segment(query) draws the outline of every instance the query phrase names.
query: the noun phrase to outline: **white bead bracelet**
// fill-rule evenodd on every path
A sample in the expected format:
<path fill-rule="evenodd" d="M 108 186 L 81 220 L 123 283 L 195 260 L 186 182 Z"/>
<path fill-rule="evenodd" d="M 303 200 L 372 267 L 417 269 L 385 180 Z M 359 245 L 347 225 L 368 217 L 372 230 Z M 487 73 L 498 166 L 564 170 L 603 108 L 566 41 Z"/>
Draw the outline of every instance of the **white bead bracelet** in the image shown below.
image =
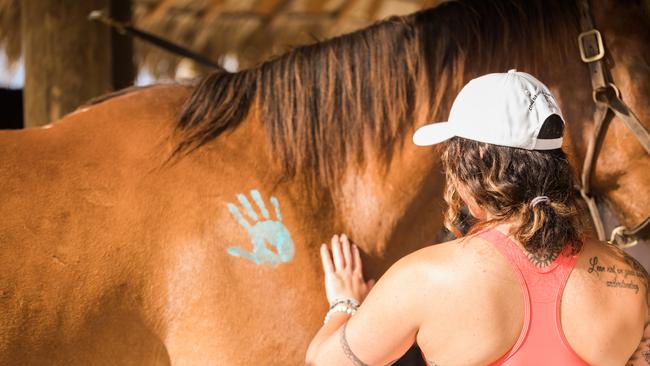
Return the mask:
<path fill-rule="evenodd" d="M 330 319 L 332 315 L 333 314 L 337 312 L 343 312 L 352 315 L 356 313 L 358 306 L 359 305 L 355 305 L 348 302 L 338 302 L 333 305 L 326 314 L 324 321 L 325 325 Z"/>

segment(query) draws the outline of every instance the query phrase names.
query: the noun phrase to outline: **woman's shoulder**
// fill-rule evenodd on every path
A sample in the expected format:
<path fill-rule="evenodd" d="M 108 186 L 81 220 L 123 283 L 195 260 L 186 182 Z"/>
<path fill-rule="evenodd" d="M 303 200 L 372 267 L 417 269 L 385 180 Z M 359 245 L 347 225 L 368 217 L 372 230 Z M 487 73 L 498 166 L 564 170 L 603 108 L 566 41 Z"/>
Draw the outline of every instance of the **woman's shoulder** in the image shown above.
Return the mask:
<path fill-rule="evenodd" d="M 470 235 L 462 238 L 432 245 L 418 250 L 406 256 L 396 263 L 394 270 L 395 276 L 409 295 L 421 304 L 424 323 L 435 323 L 439 330 L 455 331 L 454 324 L 464 318 L 471 309 L 481 309 L 481 314 L 491 314 L 483 325 L 490 329 L 497 327 L 504 318 L 502 309 L 511 307 L 508 302 L 520 291 L 518 281 L 507 261 L 489 242 L 477 235 Z M 448 327 L 441 325 L 440 314 L 445 314 L 445 323 Z"/>
<path fill-rule="evenodd" d="M 488 242 L 477 235 L 469 235 L 461 238 L 427 246 L 411 253 L 401 259 L 391 267 L 392 271 L 411 274 L 405 278 L 418 277 L 431 279 L 425 283 L 434 286 L 448 286 L 463 287 L 465 282 L 471 282 L 474 286 L 481 283 L 483 278 L 487 275 L 501 271 L 505 259 L 499 256 L 496 249 Z"/>
<path fill-rule="evenodd" d="M 489 265 L 491 261 L 487 259 L 495 256 L 496 249 L 487 240 L 481 237 L 480 232 L 456 239 L 431 245 L 420 249 L 402 258 L 403 262 L 415 265 L 443 265 L 446 267 L 453 267 L 461 265 L 473 264 L 472 268 L 485 264 Z"/>
<path fill-rule="evenodd" d="M 588 284 L 597 288 L 608 287 L 618 294 L 613 299 L 620 300 L 627 300 L 625 294 L 635 297 L 640 294 L 645 300 L 648 290 L 649 276 L 647 271 L 639 261 L 622 249 L 610 244 L 593 239 L 588 238 L 583 241 L 583 245 L 576 267 L 581 276 Z M 622 289 L 628 291 L 620 291 Z"/>

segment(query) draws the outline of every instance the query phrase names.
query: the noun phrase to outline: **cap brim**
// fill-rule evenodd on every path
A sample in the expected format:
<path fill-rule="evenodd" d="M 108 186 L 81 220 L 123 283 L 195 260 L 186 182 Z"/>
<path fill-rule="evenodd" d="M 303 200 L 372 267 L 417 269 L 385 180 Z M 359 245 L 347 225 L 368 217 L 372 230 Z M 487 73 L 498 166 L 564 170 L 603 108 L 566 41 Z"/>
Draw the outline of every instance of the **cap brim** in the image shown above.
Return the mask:
<path fill-rule="evenodd" d="M 440 143 L 451 138 L 455 136 L 455 132 L 454 132 L 450 123 L 448 122 L 440 122 L 423 126 L 416 130 L 413 136 L 413 141 L 415 145 L 422 146 L 428 146 Z"/>

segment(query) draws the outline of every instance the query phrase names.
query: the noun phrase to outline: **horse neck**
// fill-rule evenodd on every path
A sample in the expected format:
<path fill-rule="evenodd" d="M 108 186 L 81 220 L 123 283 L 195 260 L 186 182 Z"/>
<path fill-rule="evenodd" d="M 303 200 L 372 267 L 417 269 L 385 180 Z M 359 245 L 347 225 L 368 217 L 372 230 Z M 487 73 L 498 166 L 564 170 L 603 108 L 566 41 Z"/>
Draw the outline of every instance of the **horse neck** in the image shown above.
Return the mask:
<path fill-rule="evenodd" d="M 641 4 L 631 6 L 614 1 L 590 2 L 595 26 L 602 34 L 606 50 L 606 67 L 611 75 L 611 79 L 621 91 L 621 96 L 647 129 L 650 129 L 650 108 L 647 103 L 650 98 L 650 75 L 648 71 L 647 60 L 650 55 L 650 38 L 643 27 L 630 26 L 630 24 L 647 24 L 648 19 L 646 11 Z M 630 227 L 636 225 L 650 213 L 650 187 L 647 183 L 650 179 L 650 158 L 621 119 L 614 117 L 606 128 L 601 147 L 592 176 L 592 187 L 597 196 L 604 199 L 616 213 L 619 222 Z M 560 97 L 564 102 L 562 106 L 568 123 L 569 155 L 575 160 L 576 172 L 581 171 L 588 143 L 592 137 L 595 122 L 593 116 L 595 105 L 592 99 L 588 66 L 575 57 L 560 68 L 569 78 L 557 78 L 559 89 L 564 93 Z"/>
<path fill-rule="evenodd" d="M 442 192 L 444 185 L 444 177 L 439 173 L 440 153 L 432 148 L 426 149 L 417 147 L 411 143 L 411 131 L 407 131 L 402 140 L 392 146 L 390 163 L 386 164 L 379 156 L 378 147 L 367 146 L 366 162 L 361 167 L 350 163 L 342 178 L 341 191 L 333 194 L 334 206 L 342 229 L 352 237 L 365 252 L 373 254 L 375 258 L 397 259 L 409 252 L 425 245 L 427 240 L 431 241 L 442 228 L 441 213 L 434 207 L 442 207 Z"/>
<path fill-rule="evenodd" d="M 636 115 L 647 130 L 650 130 L 650 107 L 647 102 L 650 98 L 650 72 L 648 72 L 648 60 L 650 56 L 650 35 L 647 31 L 647 25 L 650 21 L 650 4 L 646 1 L 644 5 L 640 3 L 632 6 L 613 1 L 602 2 L 604 6 L 594 8 L 595 23 L 602 25 L 607 50 L 615 66 L 611 68 L 612 78 L 621 91 L 622 98 Z M 629 227 L 637 224 L 650 213 L 650 160 L 650 156 L 644 150 L 630 131 L 620 119 L 614 118 L 610 125 L 601 151 L 599 163 L 596 168 L 609 171 L 602 181 L 594 183 L 601 185 L 609 201 L 619 208 L 619 220 Z M 634 23 L 639 26 L 629 26 Z M 646 23 L 646 27 L 640 26 Z"/>

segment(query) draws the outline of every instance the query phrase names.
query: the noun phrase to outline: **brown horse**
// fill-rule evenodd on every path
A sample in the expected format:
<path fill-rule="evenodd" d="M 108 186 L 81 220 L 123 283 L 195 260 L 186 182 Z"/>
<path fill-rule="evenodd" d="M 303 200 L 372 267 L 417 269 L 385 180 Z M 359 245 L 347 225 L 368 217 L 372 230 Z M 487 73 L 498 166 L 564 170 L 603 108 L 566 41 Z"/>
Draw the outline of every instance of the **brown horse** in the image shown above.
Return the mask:
<path fill-rule="evenodd" d="M 0 364 L 203 364 L 236 365 L 265 364 L 301 364 L 308 341 L 318 328 L 326 309 L 317 246 L 334 232 L 347 232 L 365 252 L 366 276 L 377 277 L 400 256 L 431 243 L 442 227 L 442 182 L 439 151 L 417 148 L 409 140 L 414 129 L 427 122 L 445 119 L 451 100 L 466 81 L 480 74 L 513 68 L 532 73 L 549 85 L 560 101 L 567 121 L 566 148 L 579 171 L 592 126 L 593 105 L 588 72 L 577 53 L 578 15 L 577 4 L 563 0 L 513 1 L 452 1 L 409 16 L 392 18 L 351 34 L 295 50 L 252 69 L 232 74 L 217 72 L 195 86 L 159 86 L 121 95 L 79 110 L 45 128 L 0 133 L 1 218 L 0 247 Z M 649 2 L 609 0 L 593 4 L 594 19 L 605 40 L 613 79 L 641 121 L 650 121 L 650 61 Z M 594 175 L 594 190 L 611 204 L 623 224 L 636 224 L 650 208 L 650 158 L 616 117 L 608 127 Z"/>

